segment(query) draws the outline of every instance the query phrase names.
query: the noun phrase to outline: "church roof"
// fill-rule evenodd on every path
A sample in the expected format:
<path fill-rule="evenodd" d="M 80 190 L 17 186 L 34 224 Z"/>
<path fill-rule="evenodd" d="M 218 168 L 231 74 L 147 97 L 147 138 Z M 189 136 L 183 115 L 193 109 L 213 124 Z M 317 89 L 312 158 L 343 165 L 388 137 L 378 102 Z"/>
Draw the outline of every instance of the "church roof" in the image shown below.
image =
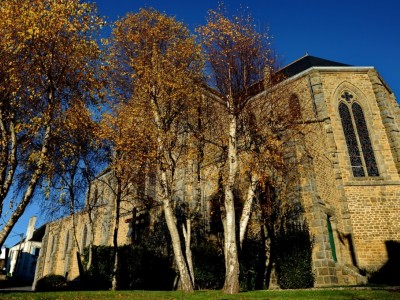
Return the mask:
<path fill-rule="evenodd" d="M 272 80 L 275 84 L 281 82 L 302 72 L 310 68 L 315 67 L 354 67 L 350 65 L 333 61 L 313 56 L 312 56 L 307 53 L 302 57 L 278 70 L 272 74 Z M 252 85 L 247 92 L 249 94 L 253 96 L 259 93 L 264 90 L 264 81 L 260 80 Z M 214 89 L 207 86 L 206 87 L 207 90 L 216 95 L 220 94 Z"/>
<path fill-rule="evenodd" d="M 344 66 L 352 66 L 350 65 L 349 65 L 324 59 L 313 56 L 306 54 L 306 55 L 284 67 L 277 72 L 286 78 L 288 78 L 300 73 L 312 67 L 316 67 L 325 66 L 329 67 Z"/>

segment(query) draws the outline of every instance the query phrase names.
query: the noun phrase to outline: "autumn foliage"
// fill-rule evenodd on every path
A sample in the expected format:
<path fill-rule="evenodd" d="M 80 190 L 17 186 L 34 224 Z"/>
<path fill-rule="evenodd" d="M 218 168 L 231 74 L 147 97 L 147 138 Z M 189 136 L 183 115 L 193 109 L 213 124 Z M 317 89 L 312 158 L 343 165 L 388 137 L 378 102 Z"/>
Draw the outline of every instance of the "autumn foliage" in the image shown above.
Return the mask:
<path fill-rule="evenodd" d="M 209 11 L 206 25 L 198 28 L 199 40 L 179 21 L 153 9 L 142 9 L 136 13 L 130 13 L 114 23 L 111 36 L 100 45 L 98 33 L 104 24 L 93 4 L 75 0 L 2 0 L 0 7 L 0 216 L 14 189 L 19 200 L 11 205 L 7 222 L 0 232 L 0 247 L 39 188 L 52 189 L 51 193 L 69 190 L 69 213 L 74 213 L 77 197 L 90 192 L 89 180 L 93 179 L 98 165 L 105 165 L 114 179 L 111 187 L 115 210 L 113 248 L 113 289 L 117 289 L 118 237 L 121 203 L 137 196 L 135 188 L 153 176 L 156 193 L 155 201 L 162 209 L 171 239 L 176 268 L 182 290 L 192 292 L 196 286 L 191 250 L 192 230 L 200 218 L 205 218 L 204 185 L 217 183 L 222 202 L 220 207 L 224 233 L 225 280 L 224 289 L 226 293 L 239 293 L 239 254 L 245 236 L 257 191 L 270 180 L 270 173 L 279 173 L 283 165 L 282 147 L 296 127 L 301 116 L 289 112 L 286 91 L 276 86 L 274 79 L 275 65 L 268 34 L 257 33 L 250 15 L 229 16 L 221 9 Z M 239 209 L 234 197 L 237 189 L 241 189 Z M 194 178 L 183 181 L 180 175 L 183 171 Z M 176 213 L 180 208 L 182 212 L 179 221 Z M 65 199 L 61 195 L 58 202 L 63 203 Z M 51 202 L 49 208 L 56 210 Z"/>
<path fill-rule="evenodd" d="M 101 55 L 100 49 L 94 38 L 102 24 L 102 20 L 97 15 L 93 5 L 75 0 L 69 1 L 57 1 L 43 0 L 27 1 L 5 0 L 0 3 L 0 25 L 0 78 L 0 126 L 1 141 L 0 164 L 0 204 L 3 210 L 11 189 L 18 187 L 20 192 L 17 201 L 13 202 L 8 214 L 9 218 L 0 234 L 0 246 L 4 241 L 14 224 L 22 214 L 33 196 L 38 185 L 47 171 L 52 169 L 52 151 L 49 151 L 61 131 L 69 135 L 68 125 L 60 126 L 61 120 L 70 106 L 81 105 L 82 110 L 88 110 L 90 104 L 97 100 L 99 90 L 102 84 L 97 72 L 97 63 Z M 62 143 L 57 145 L 60 152 L 67 157 L 70 146 Z"/>
<path fill-rule="evenodd" d="M 190 269 L 191 262 L 187 262 L 182 252 L 180 238 L 173 209 L 173 203 L 175 179 L 178 166 L 183 158 L 182 154 L 187 142 L 184 137 L 188 114 L 190 114 L 192 100 L 199 96 L 198 88 L 202 78 L 201 71 L 202 63 L 199 46 L 185 26 L 174 19 L 152 9 L 147 10 L 143 9 L 135 14 L 129 14 L 116 23 L 110 43 L 110 59 L 112 70 L 116 76 L 112 88 L 120 103 L 121 107 L 129 107 L 133 113 L 128 117 L 140 130 L 135 130 L 133 135 L 126 135 L 133 138 L 127 147 L 136 150 L 134 145 L 145 145 L 145 141 L 151 141 L 154 147 L 150 147 L 151 151 L 135 152 L 131 154 L 139 157 L 144 153 L 148 154 L 147 161 L 155 162 L 160 190 L 157 196 L 162 202 L 167 225 L 172 238 L 176 264 L 180 277 L 182 290 L 192 291 L 194 274 L 190 274 Z M 152 132 L 144 142 L 140 142 L 144 132 Z M 121 127 L 116 126 L 120 131 L 126 124 Z M 121 134 L 122 140 L 126 138 Z M 121 93 L 123 89 L 127 90 Z"/>

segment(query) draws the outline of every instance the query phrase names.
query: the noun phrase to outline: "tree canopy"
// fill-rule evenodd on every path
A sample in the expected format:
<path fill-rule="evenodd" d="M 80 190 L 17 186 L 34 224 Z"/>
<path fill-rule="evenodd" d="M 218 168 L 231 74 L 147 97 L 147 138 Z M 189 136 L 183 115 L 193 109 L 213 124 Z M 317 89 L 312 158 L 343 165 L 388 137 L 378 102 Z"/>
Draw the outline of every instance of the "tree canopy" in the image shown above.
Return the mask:
<path fill-rule="evenodd" d="M 113 177 L 109 182 L 114 206 L 113 271 L 113 289 L 117 289 L 118 237 L 121 203 L 133 199 L 146 201 L 138 187 L 147 185 L 150 176 L 156 192 L 154 201 L 162 208 L 171 239 L 176 267 L 182 289 L 190 293 L 196 286 L 191 250 L 191 233 L 202 199 L 206 197 L 205 185 L 215 189 L 221 200 L 220 212 L 224 236 L 225 277 L 224 292 L 239 293 L 239 256 L 256 197 L 271 181 L 274 171 L 283 174 L 284 154 L 283 146 L 296 131 L 301 116 L 299 104 L 296 113 L 287 108 L 294 102 L 285 89 L 276 85 L 273 76 L 275 64 L 268 34 L 258 33 L 250 15 L 228 16 L 222 9 L 209 11 L 206 25 L 198 28 L 198 40 L 182 22 L 153 9 L 144 9 L 126 15 L 113 24 L 111 36 L 100 47 L 98 34 L 103 24 L 93 4 L 75 0 L 2 0 L 0 6 L 0 195 L 0 216 L 7 200 L 15 190 L 18 200 L 10 209 L 10 218 L 0 233 L 0 247 L 39 188 L 53 196 L 47 204 L 50 210 L 58 210 L 54 200 L 68 207 L 68 213 L 74 214 L 84 193 L 91 194 L 90 181 L 94 179 L 99 165 L 106 165 Z"/>
<path fill-rule="evenodd" d="M 0 24 L 0 70 L 1 74 L 0 91 L 0 131 L 1 135 L 0 170 L 0 203 L 2 210 L 6 199 L 12 189 L 19 189 L 19 199 L 11 208 L 10 217 L 0 233 L 0 245 L 3 244 L 12 227 L 24 211 L 35 192 L 37 186 L 52 167 L 55 157 L 50 157 L 54 152 L 49 150 L 55 145 L 56 137 L 62 131 L 64 136 L 71 133 L 68 122 L 61 121 L 72 106 L 79 105 L 83 111 L 89 109 L 90 104 L 97 100 L 102 82 L 98 72 L 98 61 L 102 54 L 95 38 L 103 22 L 93 5 L 76 0 L 69 1 L 31 0 L 3 0 L 0 6 L 1 19 Z M 64 156 L 70 155 L 70 147 L 64 138 L 56 149 Z"/>

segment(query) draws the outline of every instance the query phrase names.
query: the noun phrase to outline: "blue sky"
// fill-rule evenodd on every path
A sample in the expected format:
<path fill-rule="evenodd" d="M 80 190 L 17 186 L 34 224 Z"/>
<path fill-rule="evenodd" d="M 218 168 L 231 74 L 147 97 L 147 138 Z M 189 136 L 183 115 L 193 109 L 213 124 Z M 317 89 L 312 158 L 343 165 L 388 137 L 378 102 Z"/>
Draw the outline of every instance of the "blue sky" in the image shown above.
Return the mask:
<path fill-rule="evenodd" d="M 226 0 L 225 4 L 231 13 L 235 13 L 239 8 L 248 6 L 259 28 L 268 27 L 270 33 L 273 37 L 273 46 L 283 66 L 301 57 L 307 52 L 311 55 L 356 66 L 374 66 L 392 89 L 400 100 L 400 61 L 399 57 L 400 49 L 400 1 L 394 0 L 383 0 L 379 1 L 365 0 L 338 0 L 334 1 L 314 0 L 266 0 L 230 1 Z M 142 7 L 152 7 L 175 17 L 188 25 L 191 30 L 198 26 L 205 24 L 205 20 L 208 10 L 217 8 L 217 1 L 205 0 L 189 1 L 175 0 L 97 0 L 99 14 L 106 17 L 110 23 L 123 16 L 128 12 L 136 12 Z M 15 244 L 19 239 L 18 233 L 25 233 L 29 218 L 38 212 L 37 206 L 32 204 L 28 208 L 22 219 L 18 222 L 6 243 L 7 247 Z M 38 217 L 38 225 L 44 222 L 43 218 Z"/>
<path fill-rule="evenodd" d="M 363 66 L 374 66 L 399 98 L 400 94 L 400 58 L 400 1 L 394 0 L 383 0 L 379 1 L 367 0 L 338 0 L 334 1 L 318 0 L 242 0 L 224 0 L 225 4 L 231 12 L 235 13 L 239 8 L 248 6 L 257 24 L 261 28 L 268 27 L 273 37 L 273 45 L 282 65 L 287 64 L 302 56 L 307 52 L 311 55 L 352 65 Z M 175 0 L 93 0 L 98 6 L 100 15 L 107 16 L 110 23 L 130 11 L 135 12 L 142 7 L 152 7 L 173 16 L 187 24 L 192 30 L 199 25 L 204 25 L 208 9 L 216 9 L 218 1 L 206 0 L 189 1 Z"/>

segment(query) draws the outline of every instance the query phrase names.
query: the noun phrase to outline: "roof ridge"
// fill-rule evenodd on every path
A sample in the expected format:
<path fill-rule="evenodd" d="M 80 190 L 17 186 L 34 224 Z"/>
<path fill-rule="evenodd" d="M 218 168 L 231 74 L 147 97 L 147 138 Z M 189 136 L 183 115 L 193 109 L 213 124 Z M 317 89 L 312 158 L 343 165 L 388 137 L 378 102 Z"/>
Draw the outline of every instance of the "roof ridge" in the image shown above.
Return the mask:
<path fill-rule="evenodd" d="M 305 54 L 297 59 L 286 65 L 277 70 L 276 72 L 278 72 L 284 69 L 297 62 L 305 58 L 306 57 L 312 57 L 307 51 Z"/>

